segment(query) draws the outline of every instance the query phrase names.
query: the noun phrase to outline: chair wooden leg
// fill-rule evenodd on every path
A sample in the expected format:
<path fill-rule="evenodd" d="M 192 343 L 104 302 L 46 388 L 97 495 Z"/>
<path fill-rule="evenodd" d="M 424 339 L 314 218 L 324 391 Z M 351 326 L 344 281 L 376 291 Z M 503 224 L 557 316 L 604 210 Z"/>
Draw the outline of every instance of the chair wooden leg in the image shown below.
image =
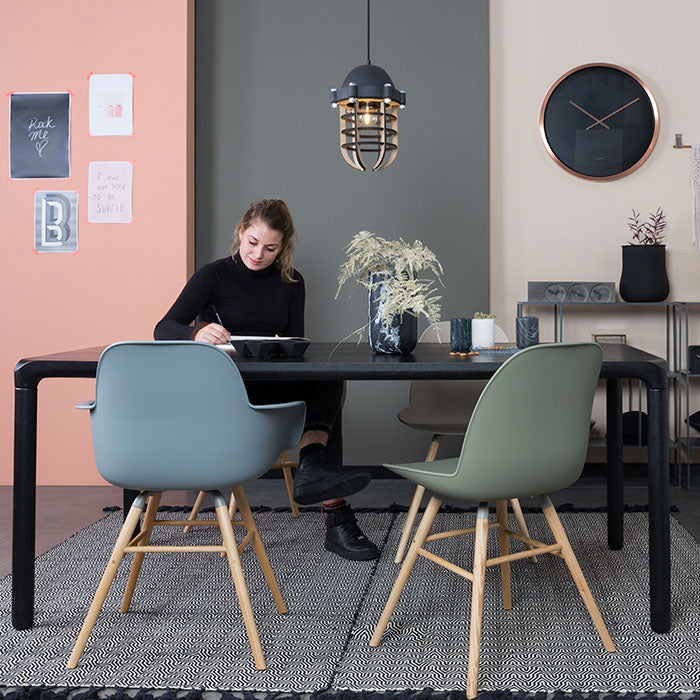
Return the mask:
<path fill-rule="evenodd" d="M 199 491 L 196 499 L 192 509 L 188 518 L 188 520 L 196 520 L 199 512 L 206 497 L 206 491 Z M 190 532 L 193 527 L 188 525 L 184 527 L 183 532 L 186 533 Z"/>
<path fill-rule="evenodd" d="M 487 552 L 488 524 L 488 507 L 487 503 L 480 503 L 477 513 L 474 552 L 474 554 L 471 612 L 469 646 L 467 685 L 467 698 L 471 700 L 478 696 L 478 673 L 485 579 Z"/>
<path fill-rule="evenodd" d="M 248 531 L 253 533 L 252 543 L 267 583 L 277 607 L 278 611 L 283 614 L 288 612 L 268 558 L 262 539 L 257 528 L 251 511 L 242 487 L 238 486 L 233 489 L 233 494 L 237 501 L 241 517 Z"/>
<path fill-rule="evenodd" d="M 543 512 L 557 543 L 561 545 L 561 553 L 602 642 L 607 652 L 615 652 L 615 647 L 610 637 L 604 622 L 586 581 L 557 513 L 548 496 L 541 496 Z"/>
<path fill-rule="evenodd" d="M 508 524 L 507 503 L 504 499 L 496 502 L 496 509 L 497 519 L 500 525 L 498 532 L 498 538 L 499 556 L 504 556 L 509 554 L 509 539 L 506 532 Z M 509 610 L 512 608 L 511 592 L 511 580 L 510 561 L 500 563 L 503 605 L 504 609 Z"/>
<path fill-rule="evenodd" d="M 67 664 L 67 668 L 71 669 L 76 667 L 84 649 L 120 564 L 124 556 L 124 550 L 131 539 L 143 511 L 144 499 L 139 496 L 131 508 L 118 537 L 108 564 L 104 572 Z"/>
<path fill-rule="evenodd" d="M 232 489 L 228 510 L 230 520 L 233 521 L 234 518 L 237 511 L 237 507 L 236 498 L 233 490 Z"/>
<path fill-rule="evenodd" d="M 423 486 L 417 485 L 402 528 L 400 541 L 396 553 L 394 563 L 401 563 L 407 545 L 410 538 L 415 521 L 425 490 Z M 431 441 L 425 461 L 430 462 L 434 461 L 438 450 L 441 437 L 439 434 L 434 434 Z"/>
<path fill-rule="evenodd" d="M 417 485 L 415 489 L 414 494 L 403 524 L 400 541 L 398 545 L 394 561 L 396 564 L 401 563 L 407 545 L 412 533 L 413 527 L 425 490 L 424 486 Z"/>
<path fill-rule="evenodd" d="M 293 517 L 299 517 L 299 511 L 298 506 L 293 497 L 294 484 L 291 469 L 291 467 L 283 467 L 282 469 Z"/>
<path fill-rule="evenodd" d="M 219 504 L 216 508 L 216 513 L 228 559 L 240 607 L 256 667 L 259 670 L 266 670 L 266 665 L 253 613 L 248 591 L 239 556 L 227 507 Z"/>
<path fill-rule="evenodd" d="M 431 527 L 442 501 L 433 495 L 429 502 L 412 543 L 402 565 L 384 609 L 369 644 L 373 647 L 378 646 L 392 614 L 397 604 L 404 587 L 418 556 L 417 550 L 423 545 Z"/>
<path fill-rule="evenodd" d="M 122 602 L 120 612 L 125 613 L 129 611 L 133 595 L 145 555 L 145 552 L 135 552 L 133 559 L 130 574 Z M 144 533 L 144 539 L 139 543 L 146 546 L 149 542 L 157 512 L 162 496 L 162 492 L 151 493 L 146 510 L 142 530 Z"/>
<path fill-rule="evenodd" d="M 530 536 L 529 532 L 522 510 L 519 499 L 515 498 L 510 500 L 511 505 L 513 509 L 514 515 L 521 534 L 529 538 Z M 537 562 L 537 557 L 533 555 L 534 556 L 528 557 L 528 561 L 535 563 Z M 526 547 L 531 550 L 532 545 L 527 544 Z"/>

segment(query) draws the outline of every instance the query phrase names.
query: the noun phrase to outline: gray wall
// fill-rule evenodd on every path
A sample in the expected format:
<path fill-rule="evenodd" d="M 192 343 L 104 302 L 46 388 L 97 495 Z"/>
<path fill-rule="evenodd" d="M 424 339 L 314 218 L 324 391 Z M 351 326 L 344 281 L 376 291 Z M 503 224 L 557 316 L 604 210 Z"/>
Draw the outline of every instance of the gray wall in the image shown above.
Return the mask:
<path fill-rule="evenodd" d="M 347 244 L 357 231 L 365 228 L 387 238 L 419 239 L 434 250 L 446 270 L 442 318 L 467 315 L 488 307 L 488 0 L 373 0 L 372 5 L 371 61 L 387 70 L 398 88 L 407 92 L 407 106 L 399 117 L 400 147 L 396 160 L 385 172 L 361 173 L 344 164 L 338 148 L 338 116 L 329 104 L 329 88 L 339 87 L 350 69 L 366 61 L 366 2 L 355 0 L 200 0 L 196 5 L 196 266 L 228 254 L 233 227 L 252 200 L 276 196 L 287 201 L 299 233 L 294 264 L 306 278 L 306 334 L 316 341 L 338 341 L 367 321 L 366 297 L 360 290 L 349 300 L 349 287 L 334 301 L 338 271 Z M 350 383 L 344 416 L 345 464 L 377 464 L 383 461 L 420 459 L 427 449 L 428 437 L 397 423 L 396 411 L 407 404 L 408 384 L 395 382 Z M 456 440 L 441 451 L 443 457 L 456 451 Z"/>

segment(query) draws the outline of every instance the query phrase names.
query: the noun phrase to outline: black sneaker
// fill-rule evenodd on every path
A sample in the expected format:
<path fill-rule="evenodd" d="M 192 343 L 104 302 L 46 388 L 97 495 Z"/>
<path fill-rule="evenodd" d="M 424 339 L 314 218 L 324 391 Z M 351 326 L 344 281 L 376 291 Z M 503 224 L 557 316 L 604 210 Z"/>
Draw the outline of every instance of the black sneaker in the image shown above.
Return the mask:
<path fill-rule="evenodd" d="M 376 545 L 367 538 L 358 526 L 354 513 L 349 505 L 345 504 L 337 508 L 326 512 L 326 522 L 325 549 L 343 558 L 356 561 L 377 559 L 380 553 Z"/>
<path fill-rule="evenodd" d="M 371 480 L 371 472 L 365 468 L 346 469 L 341 466 L 334 466 L 329 464 L 326 458 L 325 449 L 321 448 L 310 452 L 302 456 L 294 477 L 294 500 L 301 505 L 308 505 L 353 494 L 365 488 Z"/>

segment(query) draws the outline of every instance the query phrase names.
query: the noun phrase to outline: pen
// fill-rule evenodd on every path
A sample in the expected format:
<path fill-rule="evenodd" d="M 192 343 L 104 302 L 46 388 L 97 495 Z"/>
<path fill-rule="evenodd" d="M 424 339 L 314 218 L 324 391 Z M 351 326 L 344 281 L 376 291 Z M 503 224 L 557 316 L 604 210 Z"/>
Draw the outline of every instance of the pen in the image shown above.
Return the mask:
<path fill-rule="evenodd" d="M 225 328 L 225 327 L 221 318 L 215 306 L 212 303 L 211 307 L 216 317 L 218 324 Z M 229 343 L 231 342 L 229 338 Z"/>
<path fill-rule="evenodd" d="M 221 318 L 215 306 L 212 303 L 211 307 L 216 317 L 217 321 L 221 326 L 225 328 L 225 327 Z"/>

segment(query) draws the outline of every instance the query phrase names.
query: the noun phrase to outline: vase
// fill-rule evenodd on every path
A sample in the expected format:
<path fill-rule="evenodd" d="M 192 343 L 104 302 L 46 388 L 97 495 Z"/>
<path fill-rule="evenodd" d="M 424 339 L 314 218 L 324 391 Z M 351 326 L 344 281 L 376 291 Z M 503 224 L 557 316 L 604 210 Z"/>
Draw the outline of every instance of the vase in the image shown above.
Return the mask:
<path fill-rule="evenodd" d="M 666 245 L 622 245 L 622 271 L 619 288 L 621 298 L 628 302 L 656 302 L 663 301 L 669 296 L 669 282 L 666 270 Z"/>
<path fill-rule="evenodd" d="M 393 314 L 387 323 L 385 323 L 385 280 L 389 278 L 389 273 L 378 272 L 370 274 L 370 284 L 368 309 L 369 325 L 369 344 L 374 352 L 380 354 L 408 354 L 414 349 L 417 343 L 417 317 L 409 313 L 400 314 Z"/>
<path fill-rule="evenodd" d="M 491 318 L 483 319 L 478 319 L 474 318 L 471 323 L 472 345 L 473 349 L 482 348 L 492 348 L 495 344 L 495 319 Z"/>

